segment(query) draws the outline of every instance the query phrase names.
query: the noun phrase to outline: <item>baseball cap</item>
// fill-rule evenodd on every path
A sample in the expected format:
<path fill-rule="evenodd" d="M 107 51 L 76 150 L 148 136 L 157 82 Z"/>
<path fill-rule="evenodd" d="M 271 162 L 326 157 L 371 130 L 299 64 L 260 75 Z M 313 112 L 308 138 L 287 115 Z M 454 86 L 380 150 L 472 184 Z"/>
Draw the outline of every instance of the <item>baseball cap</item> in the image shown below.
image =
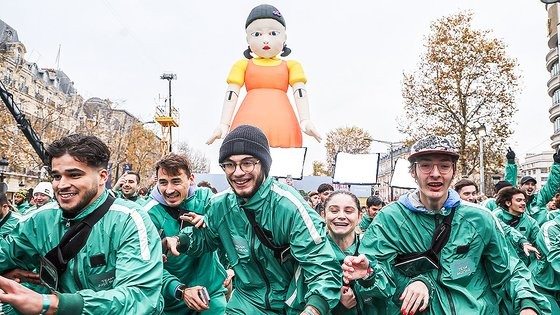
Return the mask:
<path fill-rule="evenodd" d="M 522 185 L 528 182 L 528 181 L 532 181 L 536 184 L 537 182 L 535 178 L 531 176 L 526 176 L 522 177 L 519 183 L 521 185 Z"/>
<path fill-rule="evenodd" d="M 454 141 L 446 137 L 437 136 L 433 135 L 430 135 L 419 140 L 411 146 L 410 156 L 408 158 L 409 161 L 412 162 L 418 157 L 423 155 L 432 154 L 442 154 L 449 155 L 457 159 L 459 156 L 458 148 Z"/>

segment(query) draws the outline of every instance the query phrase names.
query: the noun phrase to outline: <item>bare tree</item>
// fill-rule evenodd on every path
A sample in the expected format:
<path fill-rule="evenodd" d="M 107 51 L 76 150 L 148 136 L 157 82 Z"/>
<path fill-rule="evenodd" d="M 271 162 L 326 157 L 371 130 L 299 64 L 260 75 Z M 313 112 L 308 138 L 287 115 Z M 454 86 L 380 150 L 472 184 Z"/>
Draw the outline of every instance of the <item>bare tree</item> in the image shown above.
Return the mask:
<path fill-rule="evenodd" d="M 517 111 L 515 98 L 519 90 L 518 84 L 519 76 L 516 72 L 517 61 L 506 55 L 506 46 L 501 40 L 490 37 L 490 31 L 473 29 L 471 22 L 473 13 L 465 12 L 444 17 L 432 23 L 429 34 L 425 42 L 425 50 L 421 58 L 418 68 L 414 73 L 404 74 L 402 94 L 405 102 L 404 114 L 400 117 L 399 130 L 409 136 L 408 143 L 429 134 L 446 135 L 457 141 L 460 150 L 459 171 L 464 176 L 470 175 L 478 168 L 478 126 L 485 125 L 487 132 L 485 151 L 488 172 L 495 172 L 504 166 L 503 153 L 506 141 L 512 132 L 510 128 L 513 114 Z"/>
<path fill-rule="evenodd" d="M 192 168 L 194 173 L 208 173 L 210 169 L 209 161 L 204 154 L 199 151 L 194 149 L 185 142 L 179 142 L 177 146 L 177 152 L 181 154 L 185 154 L 189 159 L 191 163 Z"/>

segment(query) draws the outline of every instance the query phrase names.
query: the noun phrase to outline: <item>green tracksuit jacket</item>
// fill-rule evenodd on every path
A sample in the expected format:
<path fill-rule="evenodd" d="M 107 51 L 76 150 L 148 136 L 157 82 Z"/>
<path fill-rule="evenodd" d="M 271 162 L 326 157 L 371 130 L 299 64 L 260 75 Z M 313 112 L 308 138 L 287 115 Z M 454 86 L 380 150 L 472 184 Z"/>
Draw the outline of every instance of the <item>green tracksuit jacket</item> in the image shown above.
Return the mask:
<path fill-rule="evenodd" d="M 560 187 L 560 164 L 553 162 L 546 184 L 538 191 L 527 205 L 526 208 L 529 215 L 535 219 L 540 226 L 547 221 L 547 215 L 548 211 L 546 205 L 555 195 Z M 514 163 L 507 163 L 505 171 L 505 179 L 516 186 L 517 172 L 517 165 Z"/>
<path fill-rule="evenodd" d="M 18 205 L 14 205 L 18 212 L 23 215 L 29 208 L 33 207 L 32 204 L 31 206 L 27 200 L 22 203 L 23 204 Z"/>
<path fill-rule="evenodd" d="M 534 246 L 536 246 L 536 242 L 539 231 L 539 226 L 537 222 L 531 217 L 527 215 L 523 214 L 519 218 L 514 216 L 504 209 L 500 207 L 493 212 L 496 217 L 497 217 L 503 222 L 508 225 L 520 232 L 527 240 L 530 243 Z M 520 251 L 517 247 L 517 253 L 519 257 L 524 263 L 529 264 L 529 260 L 525 255 L 522 250 Z M 519 219 L 518 223 L 515 224 L 511 221 L 516 219 Z"/>
<path fill-rule="evenodd" d="M 10 233 L 15 226 L 19 221 L 21 219 L 21 215 L 18 213 L 13 211 L 9 211 L 4 217 L 0 218 L 0 238 L 1 238 Z"/>
<path fill-rule="evenodd" d="M 226 301 L 224 293 L 226 289 L 222 286 L 226 276 L 225 269 L 220 263 L 216 252 L 210 252 L 197 257 L 193 257 L 183 254 L 179 256 L 168 254 L 164 268 L 162 288 L 162 294 L 165 300 L 164 314 L 196 314 L 194 310 L 189 310 L 184 301 L 175 299 L 174 294 L 178 285 L 184 284 L 188 287 L 203 286 L 207 288 L 210 296 L 210 309 L 203 314 L 224 314 Z M 144 206 L 158 231 L 163 230 L 165 235 L 170 236 L 179 234 L 180 228 L 180 223 L 165 210 L 166 206 L 151 198 Z M 197 188 L 194 193 L 184 200 L 178 208 L 169 208 L 173 211 L 188 210 L 204 216 L 205 207 L 213 193 L 207 188 Z"/>
<path fill-rule="evenodd" d="M 377 259 L 391 274 L 396 286 L 393 302 L 397 306 L 386 314 L 398 314 L 402 303 L 398 300 L 407 285 L 415 281 L 421 281 L 425 283 L 430 293 L 429 307 L 421 314 L 498 314 L 500 298 L 506 299 L 508 294 L 513 294 L 513 307 L 517 313 L 523 308 L 530 307 L 536 309 L 541 314 L 550 314 L 550 304 L 534 288 L 528 272 L 523 272 L 518 268 L 524 268 L 517 258 L 511 256 L 498 220 L 485 208 L 469 203 L 462 203 L 455 191 L 449 190 L 449 197 L 441 211 L 437 213 L 425 209 L 420 202 L 416 191 L 401 197 L 398 202 L 392 203 L 378 213 L 363 237 L 360 249 L 369 259 Z M 406 276 L 394 267 L 396 255 L 427 251 L 430 247 L 433 233 L 438 222 L 448 215 L 453 207 L 456 207 L 449 240 L 439 254 L 441 269 L 428 270 L 413 277 Z"/>
<path fill-rule="evenodd" d="M 530 267 L 536 287 L 544 289 L 542 291 L 547 294 L 553 305 L 556 301 L 556 310 L 560 310 L 557 305 L 560 301 L 560 216 L 556 216 L 553 220 L 549 221 L 542 225 L 537 240 L 537 245 L 542 256 L 540 260 L 533 260 Z"/>
<path fill-rule="evenodd" d="M 159 314 L 163 308 L 163 300 L 160 294 L 163 265 L 161 257 L 161 242 L 156 230 L 146 212 L 134 203 L 117 198 L 106 214 L 94 225 L 86 244 L 76 256 L 68 262 L 68 267 L 59 280 L 59 314 Z M 106 190 L 94 203 L 83 210 L 74 219 L 66 219 L 56 203 L 50 203 L 28 216 L 24 216 L 9 236 L 0 240 L 0 272 L 22 266 L 28 266 L 28 261 L 38 266 L 39 255 L 44 255 L 57 245 L 68 228 L 80 221 L 104 202 L 108 195 Z"/>
<path fill-rule="evenodd" d="M 390 279 L 382 277 L 386 275 L 384 271 L 379 269 L 379 265 L 375 264 L 374 270 L 376 278 L 375 289 L 377 294 L 374 299 L 370 293 L 374 291 L 370 288 L 366 289 L 360 284 L 364 281 L 355 281 L 351 283 L 351 287 L 354 292 L 357 304 L 353 309 L 347 309 L 343 304 L 339 303 L 332 311 L 332 315 L 366 315 L 385 314 L 387 309 L 387 299 L 391 296 L 386 289 L 389 285 Z M 335 253 L 337 259 L 341 266 L 346 256 L 357 256 L 359 253 L 359 249 L 361 242 L 358 234 L 356 236 L 355 241 L 346 251 L 342 251 L 328 233 L 327 236 Z M 362 293 L 364 291 L 369 291 L 365 299 Z"/>
<path fill-rule="evenodd" d="M 220 247 L 224 249 L 235 272 L 233 293 L 227 307 L 227 314 L 244 314 L 250 310 L 251 314 L 282 314 L 285 309 L 288 314 L 299 314 L 306 304 L 313 305 L 320 311 L 321 315 L 328 314 L 328 310 L 336 306 L 339 300 L 342 276 L 339 264 L 325 234 L 325 224 L 318 215 L 306 202 L 298 192 L 291 187 L 277 182 L 267 177 L 255 194 L 247 202 L 238 197 L 230 189 L 212 197 L 206 215 L 207 229 L 184 228 L 181 232 L 179 250 L 197 256 Z M 278 246 L 289 244 L 292 257 L 282 264 L 274 256 L 272 250 L 261 244 L 241 207 L 245 208 L 255 214 L 257 224 L 271 233 L 273 242 Z"/>

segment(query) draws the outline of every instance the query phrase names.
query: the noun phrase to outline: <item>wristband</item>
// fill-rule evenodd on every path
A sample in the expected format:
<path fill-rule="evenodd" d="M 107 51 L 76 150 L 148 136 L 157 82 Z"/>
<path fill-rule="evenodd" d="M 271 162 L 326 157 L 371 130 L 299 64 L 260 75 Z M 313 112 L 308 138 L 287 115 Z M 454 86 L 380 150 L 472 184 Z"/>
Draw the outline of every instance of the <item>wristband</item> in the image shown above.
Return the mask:
<path fill-rule="evenodd" d="M 372 272 L 372 268 L 370 267 L 368 267 L 366 273 L 366 274 L 362 279 L 362 280 L 366 280 L 371 274 Z"/>
<path fill-rule="evenodd" d="M 45 294 L 42 294 L 42 304 L 43 302 L 42 309 L 40 315 L 42 315 L 46 314 L 50 307 L 50 299 L 49 295 Z"/>
<path fill-rule="evenodd" d="M 183 299 L 183 292 L 186 288 L 186 285 L 184 284 L 180 284 L 175 288 L 174 295 L 175 299 L 182 301 Z"/>

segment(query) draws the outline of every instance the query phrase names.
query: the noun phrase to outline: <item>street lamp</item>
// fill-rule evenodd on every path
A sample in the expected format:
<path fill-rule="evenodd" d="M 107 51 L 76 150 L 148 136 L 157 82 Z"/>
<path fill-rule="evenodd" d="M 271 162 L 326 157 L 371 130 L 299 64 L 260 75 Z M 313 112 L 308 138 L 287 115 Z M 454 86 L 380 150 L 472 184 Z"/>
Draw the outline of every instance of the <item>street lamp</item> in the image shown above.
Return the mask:
<path fill-rule="evenodd" d="M 363 139 L 367 141 L 372 141 L 384 144 L 389 145 L 390 170 L 391 178 L 393 177 L 394 173 L 393 148 L 396 146 L 401 146 L 403 143 L 400 141 L 393 142 L 391 141 L 380 140 L 367 137 Z M 392 201 L 394 196 L 392 195 L 394 194 L 392 185 L 391 187 L 390 185 L 390 201 Z"/>
<path fill-rule="evenodd" d="M 177 75 L 172 73 L 163 73 L 160 77 L 160 79 L 164 80 L 168 80 L 169 88 L 168 104 L 169 106 L 169 117 L 172 117 L 172 103 L 171 99 L 172 95 L 171 90 L 171 81 L 177 79 Z M 169 152 L 172 152 L 172 137 L 171 128 L 169 128 Z"/>
<path fill-rule="evenodd" d="M 479 161 L 480 171 L 480 192 L 481 194 L 485 194 L 485 177 L 484 162 L 483 139 L 486 135 L 486 128 L 484 124 L 481 124 L 477 129 L 477 131 L 479 139 L 479 155 L 480 163 Z"/>
<path fill-rule="evenodd" d="M 7 191 L 7 186 L 4 182 L 5 176 L 4 177 L 5 174 L 8 170 L 9 163 L 7 159 L 4 157 L 3 156 L 0 160 L 0 185 L 1 189 L 0 189 L 2 193 L 6 193 Z"/>

